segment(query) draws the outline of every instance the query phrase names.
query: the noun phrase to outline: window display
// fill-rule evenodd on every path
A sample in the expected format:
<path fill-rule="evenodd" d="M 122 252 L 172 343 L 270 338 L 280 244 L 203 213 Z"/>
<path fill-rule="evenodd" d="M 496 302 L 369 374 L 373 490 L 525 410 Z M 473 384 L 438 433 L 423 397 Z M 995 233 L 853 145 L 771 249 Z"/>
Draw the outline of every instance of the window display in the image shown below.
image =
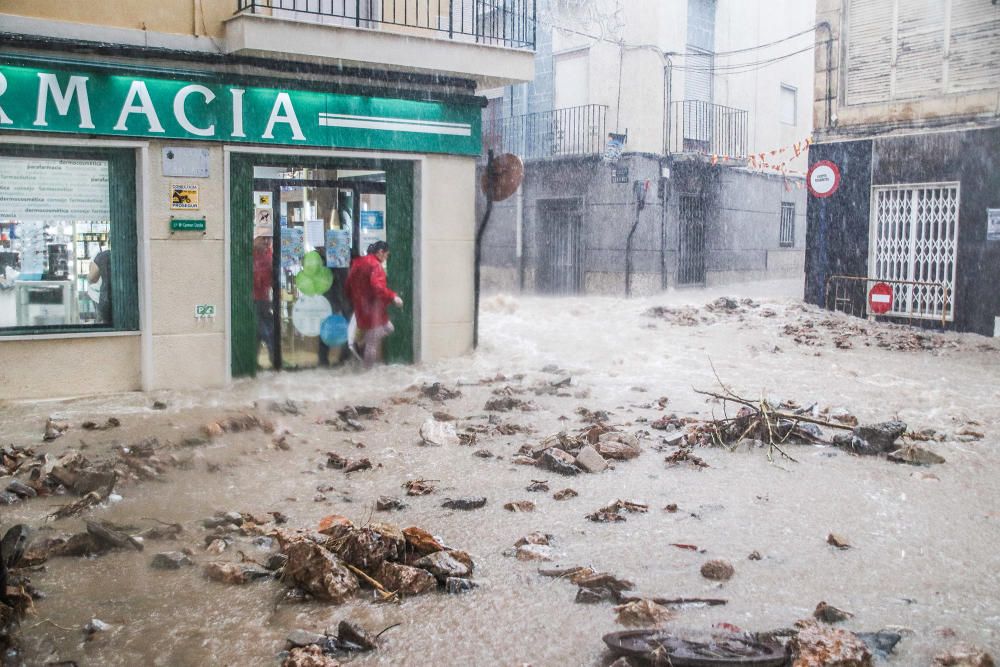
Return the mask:
<path fill-rule="evenodd" d="M 51 159 L 0 155 L 0 329 L 79 326 L 112 326 L 109 163 L 102 160 Z"/>

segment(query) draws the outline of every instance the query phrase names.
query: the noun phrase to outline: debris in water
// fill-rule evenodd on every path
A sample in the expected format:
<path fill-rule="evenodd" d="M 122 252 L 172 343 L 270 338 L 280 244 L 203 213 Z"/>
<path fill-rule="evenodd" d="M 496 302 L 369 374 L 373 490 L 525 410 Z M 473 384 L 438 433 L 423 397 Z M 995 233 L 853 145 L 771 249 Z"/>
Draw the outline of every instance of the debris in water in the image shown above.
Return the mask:
<path fill-rule="evenodd" d="M 231 433 L 242 432 L 254 429 L 259 429 L 266 433 L 273 433 L 275 428 L 273 423 L 256 415 L 246 413 L 238 415 L 230 416 L 205 425 L 203 428 L 204 433 L 210 437 L 215 437 L 220 436 L 225 433 Z"/>
<path fill-rule="evenodd" d="M 287 656 L 281 663 L 282 667 L 341 667 L 341 663 L 329 656 L 325 654 L 320 646 L 315 644 L 311 645 L 292 648 Z"/>
<path fill-rule="evenodd" d="M 442 507 L 457 510 L 471 510 L 483 507 L 487 501 L 486 497 L 476 496 L 464 497 L 454 499 L 448 498 L 442 503 Z"/>
<path fill-rule="evenodd" d="M 748 560 L 754 561 L 758 561 L 762 560 L 762 556 L 759 551 L 755 550 L 748 555 Z"/>
<path fill-rule="evenodd" d="M 829 533 L 827 537 L 827 543 L 839 549 L 845 550 L 853 547 L 844 537 L 834 533 Z"/>
<path fill-rule="evenodd" d="M 488 411 L 503 412 L 507 412 L 515 410 L 520 410 L 526 412 L 538 410 L 533 403 L 524 401 L 512 396 L 504 396 L 488 400 L 484 405 L 484 409 Z"/>
<path fill-rule="evenodd" d="M 519 501 L 511 501 L 504 504 L 504 509 L 514 512 L 531 512 L 535 510 L 535 503 L 528 500 L 521 500 Z"/>
<path fill-rule="evenodd" d="M 315 542 L 304 538 L 298 538 L 284 545 L 282 551 L 289 558 L 283 570 L 282 580 L 306 591 L 317 599 L 338 604 L 343 603 L 359 589 L 358 578 L 334 554 Z"/>
<path fill-rule="evenodd" d="M 421 395 L 432 400 L 440 402 L 461 397 L 462 393 L 458 390 L 449 389 L 440 382 L 435 382 L 431 384 L 425 384 L 421 386 L 420 391 Z"/>
<path fill-rule="evenodd" d="M 935 667 L 995 667 L 995 662 L 991 654 L 975 646 L 969 646 L 960 644 L 947 651 L 940 653 L 934 657 L 934 663 Z"/>
<path fill-rule="evenodd" d="M 81 424 L 82 429 L 91 431 L 98 430 L 107 430 L 121 426 L 121 421 L 115 417 L 109 417 L 103 425 L 93 421 L 86 421 Z"/>
<path fill-rule="evenodd" d="M 662 625 L 676 617 L 676 613 L 648 599 L 642 599 L 614 607 L 617 622 L 626 626 L 657 626 Z"/>
<path fill-rule="evenodd" d="M 623 513 L 644 513 L 648 511 L 648 505 L 641 503 L 619 499 L 585 516 L 592 521 L 597 522 L 615 522 L 627 520 Z"/>
<path fill-rule="evenodd" d="M 174 570 L 179 569 L 185 566 L 193 565 L 193 563 L 187 555 L 178 551 L 164 552 L 156 554 L 152 560 L 150 565 L 152 569 Z"/>
<path fill-rule="evenodd" d="M 109 624 L 97 618 L 93 618 L 88 623 L 83 626 L 83 632 L 88 638 L 100 632 L 104 632 L 110 630 L 112 626 Z"/>
<path fill-rule="evenodd" d="M 529 492 L 545 492 L 549 491 L 549 487 L 546 480 L 531 480 L 531 483 L 525 488 Z"/>
<path fill-rule="evenodd" d="M 554 493 L 553 498 L 558 501 L 570 499 L 579 496 L 578 492 L 571 488 L 566 488 L 561 490 Z"/>
<path fill-rule="evenodd" d="M 554 557 L 554 553 L 551 547 L 546 544 L 538 544 L 530 543 L 516 546 L 515 557 L 520 561 L 552 561 Z"/>
<path fill-rule="evenodd" d="M 817 606 L 813 613 L 814 617 L 819 620 L 831 624 L 841 622 L 852 618 L 854 614 L 840 609 L 828 604 L 822 600 Z"/>
<path fill-rule="evenodd" d="M 461 444 L 460 440 L 455 430 L 454 424 L 442 421 L 438 421 L 433 418 L 428 418 L 421 426 L 419 432 L 421 438 L 422 444 L 430 446 L 439 446 L 456 445 Z"/>
<path fill-rule="evenodd" d="M 888 453 L 887 458 L 890 461 L 915 465 L 924 465 L 941 464 L 947 462 L 944 458 L 928 450 L 912 444 L 907 444 L 897 450 Z"/>
<path fill-rule="evenodd" d="M 721 559 L 713 559 L 703 564 L 700 570 L 701 575 L 707 579 L 718 581 L 727 581 L 734 575 L 735 571 L 731 563 Z"/>
<path fill-rule="evenodd" d="M 776 641 L 759 641 L 749 634 L 721 633 L 706 636 L 702 634 L 692 635 L 688 638 L 656 629 L 643 629 L 606 634 L 602 639 L 614 655 L 640 660 L 644 664 L 667 665 L 711 666 L 728 664 L 761 667 L 782 667 L 788 663 L 786 648 Z"/>
<path fill-rule="evenodd" d="M 680 447 L 673 453 L 664 458 L 669 467 L 675 467 L 685 463 L 696 469 L 709 468 L 709 464 L 699 457 L 693 454 L 690 448 Z"/>
<path fill-rule="evenodd" d="M 403 510 L 406 506 L 401 499 L 393 496 L 379 496 L 376 501 L 376 510 L 381 511 Z"/>
<path fill-rule="evenodd" d="M 368 458 L 363 458 L 346 463 L 348 464 L 343 469 L 344 474 L 358 471 L 371 469 L 373 466 L 371 462 Z"/>
<path fill-rule="evenodd" d="M 407 491 L 407 495 L 412 496 L 421 496 L 430 494 L 436 491 L 436 487 L 429 482 L 439 481 L 435 480 L 415 479 L 417 480 L 409 480 L 402 485 Z"/>
<path fill-rule="evenodd" d="M 56 422 L 50 418 L 46 422 L 44 432 L 43 441 L 50 442 L 63 435 L 65 431 L 69 428 L 69 424 Z"/>
<path fill-rule="evenodd" d="M 214 581 L 226 584 L 241 585 L 273 577 L 272 572 L 262 567 L 251 564 L 215 561 L 205 564 L 203 571 L 206 577 Z"/>
<path fill-rule="evenodd" d="M 873 667 L 873 657 L 865 643 L 855 634 L 846 630 L 819 625 L 815 620 L 808 619 L 796 622 L 797 633 L 790 642 L 793 658 L 793 667 L 826 667 L 834 664 L 840 667 Z"/>

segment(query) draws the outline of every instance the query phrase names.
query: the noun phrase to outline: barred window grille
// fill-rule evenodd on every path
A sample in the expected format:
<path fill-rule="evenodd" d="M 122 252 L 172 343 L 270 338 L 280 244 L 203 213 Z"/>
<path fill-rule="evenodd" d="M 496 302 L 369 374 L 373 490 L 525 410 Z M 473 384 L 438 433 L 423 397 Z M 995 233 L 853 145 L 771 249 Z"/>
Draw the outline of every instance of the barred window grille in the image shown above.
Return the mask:
<path fill-rule="evenodd" d="M 780 247 L 794 247 L 794 236 L 795 204 L 792 202 L 783 202 L 781 205 L 781 212 L 779 238 L 779 243 Z"/>
<path fill-rule="evenodd" d="M 952 321 L 954 317 L 956 258 L 959 224 L 959 183 L 931 183 L 873 187 L 870 232 L 869 278 L 874 280 L 923 282 L 929 285 L 890 284 L 893 290 L 893 305 L 888 314 L 913 318 Z"/>

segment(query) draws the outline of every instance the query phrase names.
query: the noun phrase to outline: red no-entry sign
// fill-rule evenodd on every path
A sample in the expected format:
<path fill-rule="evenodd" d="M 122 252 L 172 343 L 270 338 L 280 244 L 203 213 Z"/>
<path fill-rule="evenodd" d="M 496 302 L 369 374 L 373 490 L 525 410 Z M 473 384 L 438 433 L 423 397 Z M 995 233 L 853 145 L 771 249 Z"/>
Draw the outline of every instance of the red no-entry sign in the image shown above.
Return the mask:
<path fill-rule="evenodd" d="M 870 289 L 868 297 L 868 303 L 870 312 L 876 314 L 883 314 L 891 310 L 893 303 L 893 292 L 891 287 L 887 284 L 883 282 L 878 282 Z"/>

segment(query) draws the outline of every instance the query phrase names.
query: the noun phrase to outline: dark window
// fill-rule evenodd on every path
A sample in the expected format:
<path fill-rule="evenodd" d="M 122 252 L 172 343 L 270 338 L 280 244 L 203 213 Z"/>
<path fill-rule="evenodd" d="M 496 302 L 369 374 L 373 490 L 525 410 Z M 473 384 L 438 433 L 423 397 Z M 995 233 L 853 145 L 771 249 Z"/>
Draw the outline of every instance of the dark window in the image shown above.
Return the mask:
<path fill-rule="evenodd" d="M 783 202 L 781 205 L 781 214 L 779 238 L 779 243 L 781 247 L 794 247 L 795 240 L 794 236 L 795 222 L 795 204 L 791 202 Z"/>

